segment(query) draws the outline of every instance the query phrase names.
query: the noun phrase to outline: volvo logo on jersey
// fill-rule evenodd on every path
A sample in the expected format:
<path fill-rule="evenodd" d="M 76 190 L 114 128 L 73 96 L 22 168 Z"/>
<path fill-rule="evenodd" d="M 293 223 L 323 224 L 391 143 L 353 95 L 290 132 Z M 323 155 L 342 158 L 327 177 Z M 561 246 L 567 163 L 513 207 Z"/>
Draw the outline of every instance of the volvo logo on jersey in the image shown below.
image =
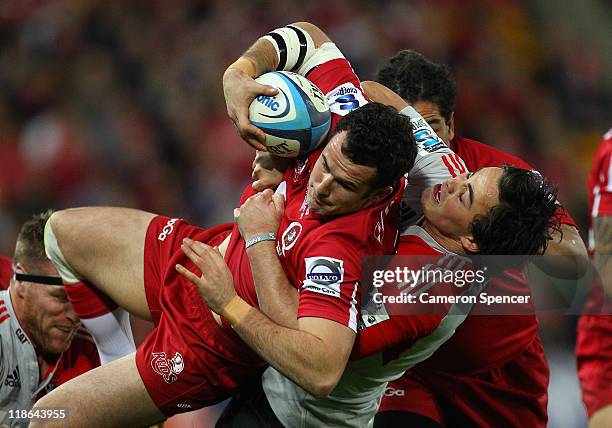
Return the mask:
<path fill-rule="evenodd" d="M 340 297 L 340 285 L 344 279 L 343 261 L 341 260 L 328 257 L 311 257 L 305 259 L 306 271 L 306 277 L 304 283 L 304 289 L 322 294 L 336 297 Z"/>

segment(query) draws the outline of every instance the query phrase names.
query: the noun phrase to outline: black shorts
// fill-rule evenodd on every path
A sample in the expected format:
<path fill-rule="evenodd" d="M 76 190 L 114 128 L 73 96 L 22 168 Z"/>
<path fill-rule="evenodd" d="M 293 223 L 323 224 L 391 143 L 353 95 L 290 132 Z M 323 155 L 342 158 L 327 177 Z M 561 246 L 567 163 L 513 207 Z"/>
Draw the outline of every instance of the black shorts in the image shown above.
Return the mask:
<path fill-rule="evenodd" d="M 221 415 L 215 426 L 218 428 L 248 428 L 252 427 L 261 428 L 285 428 L 275 415 L 262 389 L 261 378 L 247 386 L 241 387 L 239 391 L 232 399 Z"/>

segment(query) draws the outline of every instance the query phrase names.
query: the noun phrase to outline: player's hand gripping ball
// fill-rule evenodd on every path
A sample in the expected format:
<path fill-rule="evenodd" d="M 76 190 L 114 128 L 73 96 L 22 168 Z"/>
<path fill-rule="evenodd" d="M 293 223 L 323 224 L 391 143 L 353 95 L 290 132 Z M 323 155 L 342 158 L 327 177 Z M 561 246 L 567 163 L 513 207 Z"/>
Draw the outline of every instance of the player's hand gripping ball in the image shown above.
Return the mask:
<path fill-rule="evenodd" d="M 256 79 L 258 83 L 268 85 L 276 88 L 280 91 L 275 97 L 260 95 L 251 104 L 249 110 L 249 118 L 251 123 L 261 129 L 266 135 L 265 145 L 270 153 L 283 157 L 297 157 L 313 151 L 325 138 L 329 130 L 331 122 L 331 116 L 326 98 L 320 89 L 306 78 L 291 72 L 278 71 L 264 74 Z"/>

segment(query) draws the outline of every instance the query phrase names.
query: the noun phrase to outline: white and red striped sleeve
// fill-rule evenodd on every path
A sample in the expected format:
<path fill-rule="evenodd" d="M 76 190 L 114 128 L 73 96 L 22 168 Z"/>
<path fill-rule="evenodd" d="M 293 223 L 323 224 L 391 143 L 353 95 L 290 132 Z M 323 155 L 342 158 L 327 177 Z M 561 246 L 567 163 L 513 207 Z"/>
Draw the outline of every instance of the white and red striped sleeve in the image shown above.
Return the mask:
<path fill-rule="evenodd" d="M 5 300 L 2 298 L 0 298 L 0 324 L 4 322 L 8 319 L 10 318 L 10 314 L 8 311 Z"/>
<path fill-rule="evenodd" d="M 350 64 L 335 45 L 327 42 L 326 47 L 327 52 L 326 61 L 320 64 L 307 74 L 307 78 L 315 84 L 326 95 L 332 117 L 332 121 L 330 131 L 333 130 L 339 120 L 351 111 L 363 106 L 369 102 L 365 96 L 359 79 L 352 68 Z"/>
<path fill-rule="evenodd" d="M 591 214 L 593 218 L 600 216 L 608 216 L 612 215 L 612 129 L 606 135 L 597 152 L 591 176 L 591 190 L 593 197 L 593 202 Z"/>

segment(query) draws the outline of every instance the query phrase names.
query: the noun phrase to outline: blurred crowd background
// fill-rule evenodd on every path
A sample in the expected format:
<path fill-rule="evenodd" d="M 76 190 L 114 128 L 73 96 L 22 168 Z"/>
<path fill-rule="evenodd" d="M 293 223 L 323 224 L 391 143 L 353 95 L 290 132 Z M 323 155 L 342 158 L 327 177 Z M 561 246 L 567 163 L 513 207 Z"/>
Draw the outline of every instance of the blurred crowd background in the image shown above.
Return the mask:
<path fill-rule="evenodd" d="M 559 186 L 561 199 L 585 232 L 587 228 L 586 177 L 594 149 L 612 121 L 612 2 L 603 0 L 496 0 L 376 1 L 334 0 L 286 1 L 91 0 L 9 0 L 0 2 L 0 254 L 12 254 L 18 226 L 36 210 L 87 205 L 114 205 L 129 206 L 184 218 L 202 226 L 229 220 L 243 188 L 249 180 L 253 152 L 239 138 L 226 115 L 221 83 L 222 71 L 260 35 L 289 22 L 308 20 L 322 27 L 345 53 L 362 79 L 372 79 L 379 63 L 400 49 L 410 48 L 450 65 L 459 86 L 456 123 L 460 135 L 476 139 L 521 156 Z M 566 317 L 543 322 L 552 364 L 551 427 L 574 427 L 584 424 L 572 363 L 573 319 Z"/>

